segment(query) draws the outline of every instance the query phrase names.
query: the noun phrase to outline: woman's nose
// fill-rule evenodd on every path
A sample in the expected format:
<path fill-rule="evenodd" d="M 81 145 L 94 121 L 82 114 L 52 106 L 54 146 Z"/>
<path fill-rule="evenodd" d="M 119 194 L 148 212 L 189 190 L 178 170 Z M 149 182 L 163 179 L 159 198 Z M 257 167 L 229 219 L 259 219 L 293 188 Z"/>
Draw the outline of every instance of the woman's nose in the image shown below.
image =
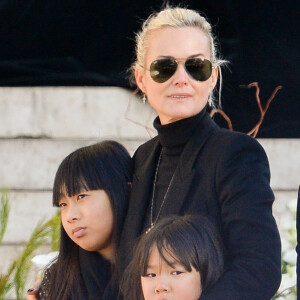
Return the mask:
<path fill-rule="evenodd" d="M 175 73 L 173 76 L 173 84 L 177 86 L 183 86 L 187 85 L 188 81 L 188 76 L 189 76 L 186 71 L 184 66 L 184 62 L 179 62 Z"/>

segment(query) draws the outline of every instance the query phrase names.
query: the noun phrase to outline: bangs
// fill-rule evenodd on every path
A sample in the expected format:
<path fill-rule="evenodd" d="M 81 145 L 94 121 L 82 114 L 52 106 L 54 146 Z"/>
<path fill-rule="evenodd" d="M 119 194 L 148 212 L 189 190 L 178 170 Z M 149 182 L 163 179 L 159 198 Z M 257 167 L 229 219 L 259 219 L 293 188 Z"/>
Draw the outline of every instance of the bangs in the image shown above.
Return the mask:
<path fill-rule="evenodd" d="M 170 267 L 174 268 L 175 264 L 179 264 L 183 266 L 184 267 L 186 271 L 191 272 L 192 270 L 191 264 L 192 266 L 192 264 L 188 257 L 185 254 L 184 256 L 180 253 L 176 253 L 174 252 L 174 248 L 168 244 L 166 244 L 166 241 L 161 242 L 156 245 L 160 256 Z M 177 252 L 181 252 L 182 251 L 178 251 L 178 246 L 177 248 Z"/>
<path fill-rule="evenodd" d="M 79 155 L 82 153 L 80 151 L 76 151 L 71 155 L 65 158 L 61 164 L 56 174 L 54 183 L 53 192 L 53 205 L 58 207 L 61 198 L 66 197 L 71 197 L 80 193 L 84 191 L 93 190 L 104 189 L 105 183 L 105 178 L 110 176 L 105 176 L 101 160 L 96 157 L 85 157 L 88 155 Z"/>
<path fill-rule="evenodd" d="M 65 181 L 61 181 L 58 185 L 54 190 L 53 197 L 53 204 L 54 206 L 58 206 L 61 199 L 65 197 L 71 197 L 80 193 L 90 190 L 92 190 L 88 185 L 85 180 L 81 177 L 77 178 L 79 179 Z"/>
<path fill-rule="evenodd" d="M 139 256 L 141 275 L 144 277 L 147 271 L 148 264 L 152 249 L 156 246 L 160 256 L 170 267 L 175 267 L 175 264 L 179 264 L 183 266 L 187 272 L 191 272 L 193 267 L 199 272 L 199 259 L 195 245 L 195 241 L 189 236 L 183 228 L 180 228 L 175 225 L 163 228 L 159 231 L 153 232 L 156 230 L 151 231 L 147 234 L 149 238 L 143 247 L 141 247 L 141 252 Z M 153 236 L 150 236 L 152 232 Z"/>

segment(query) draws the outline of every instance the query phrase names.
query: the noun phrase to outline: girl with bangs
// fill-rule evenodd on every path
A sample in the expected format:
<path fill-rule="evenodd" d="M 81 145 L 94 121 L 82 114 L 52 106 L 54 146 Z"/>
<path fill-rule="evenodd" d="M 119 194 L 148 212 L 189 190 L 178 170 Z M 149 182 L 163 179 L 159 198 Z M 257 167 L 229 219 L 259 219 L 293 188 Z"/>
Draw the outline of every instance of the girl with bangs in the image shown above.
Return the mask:
<path fill-rule="evenodd" d="M 116 271 L 118 257 L 117 252 L 119 237 L 127 207 L 127 202 L 130 189 L 131 175 L 132 168 L 130 155 L 122 145 L 113 141 L 106 141 L 78 149 L 66 157 L 61 163 L 55 176 L 53 192 L 53 205 L 61 208 L 61 236 L 59 254 L 57 259 L 45 272 L 38 295 L 39 299 L 110 299 L 114 297 L 105 289 L 113 271 Z M 27 297 L 29 299 L 36 299 L 35 295 Z"/>
<path fill-rule="evenodd" d="M 217 281 L 223 272 L 223 248 L 221 239 L 212 223 L 205 216 L 199 216 L 188 215 L 184 216 L 172 216 L 161 219 L 150 231 L 142 236 L 136 248 L 131 262 L 125 271 L 122 282 L 121 287 L 125 300 L 138 300 L 143 299 L 147 300 L 170 299 L 175 300 L 179 299 L 196 300 L 201 296 L 202 291 L 210 289 Z"/>

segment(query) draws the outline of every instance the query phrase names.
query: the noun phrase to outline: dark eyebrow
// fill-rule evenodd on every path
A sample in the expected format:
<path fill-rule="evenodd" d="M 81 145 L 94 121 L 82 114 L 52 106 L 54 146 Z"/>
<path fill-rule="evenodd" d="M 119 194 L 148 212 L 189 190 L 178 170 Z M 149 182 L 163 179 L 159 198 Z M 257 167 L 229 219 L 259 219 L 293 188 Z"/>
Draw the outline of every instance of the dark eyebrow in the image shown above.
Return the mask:
<path fill-rule="evenodd" d="M 199 53 L 189 56 L 189 58 L 192 58 L 200 56 L 204 56 L 204 54 L 202 53 Z"/>
<path fill-rule="evenodd" d="M 149 268 L 153 268 L 153 266 L 151 265 L 147 265 L 146 268 L 148 269 Z"/>

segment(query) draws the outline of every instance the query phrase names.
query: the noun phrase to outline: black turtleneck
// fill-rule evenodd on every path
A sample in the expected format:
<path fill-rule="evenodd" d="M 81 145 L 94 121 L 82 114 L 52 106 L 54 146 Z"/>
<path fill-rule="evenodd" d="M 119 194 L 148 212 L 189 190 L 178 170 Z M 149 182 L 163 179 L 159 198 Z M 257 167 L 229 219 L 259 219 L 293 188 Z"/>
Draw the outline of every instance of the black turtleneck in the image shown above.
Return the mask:
<path fill-rule="evenodd" d="M 206 112 L 206 107 L 201 112 L 194 116 L 171 123 L 162 126 L 158 117 L 155 119 L 153 125 L 158 132 L 158 136 L 162 149 L 162 154 L 155 186 L 153 209 L 153 221 L 155 221 L 160 208 L 169 185 L 178 163 L 181 154 L 185 146 L 204 116 Z M 146 230 L 151 223 L 151 206 L 152 192 L 149 199 L 149 204 L 147 212 L 145 226 Z"/>

